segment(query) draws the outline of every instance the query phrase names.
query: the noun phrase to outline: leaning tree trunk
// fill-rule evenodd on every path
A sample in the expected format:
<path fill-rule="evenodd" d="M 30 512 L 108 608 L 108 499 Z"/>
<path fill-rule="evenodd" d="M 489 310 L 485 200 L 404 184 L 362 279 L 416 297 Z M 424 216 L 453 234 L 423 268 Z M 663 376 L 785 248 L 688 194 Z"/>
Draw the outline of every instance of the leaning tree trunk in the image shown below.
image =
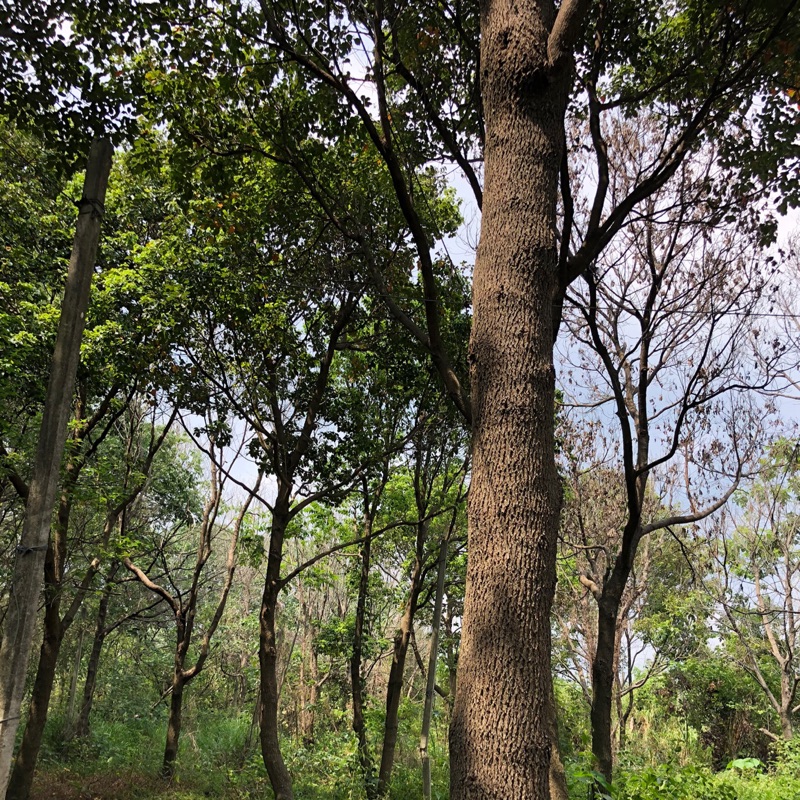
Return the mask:
<path fill-rule="evenodd" d="M 436 671 L 438 656 L 439 639 L 446 572 L 448 538 L 443 536 L 440 547 L 437 576 L 436 592 L 432 622 L 430 645 L 422 726 L 420 740 L 420 751 L 422 770 L 423 800 L 430 800 L 432 792 L 431 765 L 428 747 L 436 680 Z"/>
<path fill-rule="evenodd" d="M 556 198 L 563 143 L 569 69 L 557 70 L 549 62 L 548 39 L 554 7 L 529 0 L 484 0 L 482 5 L 481 80 L 486 122 L 485 181 L 481 233 L 473 280 L 473 321 L 469 351 L 473 424 L 472 475 L 469 496 L 469 555 L 458 678 L 451 730 L 451 800 L 543 800 L 549 796 L 551 659 L 550 654 L 550 613 L 555 584 L 555 555 L 562 491 L 554 459 L 553 304 L 557 288 Z"/>
<path fill-rule="evenodd" d="M 82 626 L 79 633 L 69 690 L 66 718 L 67 734 L 70 738 L 74 737 L 76 728 L 75 706 L 79 674 L 83 656 L 83 650 L 85 635 L 85 628 Z"/>
<path fill-rule="evenodd" d="M 173 673 L 170 690 L 170 704 L 164 753 L 161 770 L 161 777 L 169 780 L 174 776 L 179 749 L 179 743 L 182 724 L 182 709 L 184 689 L 188 681 L 184 669 L 188 648 L 191 640 L 194 612 L 191 608 L 193 601 L 190 596 L 188 608 L 179 607 L 175 613 L 176 625 L 176 646 L 174 654 Z"/>
<path fill-rule="evenodd" d="M 364 627 L 370 570 L 372 519 L 367 513 L 364 532 L 365 540 L 361 549 L 360 558 L 361 562 L 353 639 L 353 646 L 350 664 L 350 670 L 353 712 L 353 728 L 358 741 L 359 762 L 368 800 L 374 800 L 377 796 L 373 768 L 370 756 L 363 710 L 364 706 L 363 695 L 362 660 Z"/>
<path fill-rule="evenodd" d="M 100 599 L 93 641 L 88 663 L 86 677 L 83 690 L 81 706 L 75 730 L 75 736 L 81 738 L 88 737 L 90 728 L 90 719 L 93 703 L 94 695 L 102 650 L 106 635 L 106 624 L 111 592 L 111 583 L 107 582 Z"/>
<path fill-rule="evenodd" d="M 259 653 L 261 680 L 261 729 L 260 733 L 262 756 L 276 800 L 294 800 L 291 778 L 280 751 L 278 716 L 279 712 L 278 663 L 278 652 L 276 630 L 276 617 L 280 583 L 280 573 L 284 538 L 289 518 L 288 507 L 288 491 L 281 489 L 273 514 L 264 591 L 260 613 L 260 640 Z M 281 491 L 285 496 L 281 504 Z"/>
<path fill-rule="evenodd" d="M 60 591 L 51 584 L 47 592 L 49 596 L 45 608 L 44 633 L 36 675 L 32 691 L 28 717 L 19 750 L 12 771 L 5 796 L 5 800 L 28 800 L 30 793 L 47 717 L 50 699 L 54 683 L 59 652 L 63 641 L 64 632 L 60 617 Z M 48 565 L 51 565 L 51 557 L 48 553 Z"/>
<path fill-rule="evenodd" d="M 70 262 L 31 482 L 27 499 L 25 520 L 9 589 L 9 599 L 0 654 L 0 796 L 5 792 L 8 782 L 38 610 L 43 568 L 59 477 L 59 470 L 67 433 L 66 427 L 69 414 L 99 237 L 100 222 L 111 163 L 112 147 L 108 140 L 100 139 L 93 143 L 88 163 Z"/>
<path fill-rule="evenodd" d="M 398 629 L 395 635 L 393 645 L 393 655 L 387 688 L 385 725 L 378 784 L 378 795 L 383 796 L 388 794 L 393 766 L 399 727 L 399 709 L 402 692 L 405 663 L 413 627 L 414 618 L 421 585 L 421 575 L 422 565 L 418 554 L 412 573 L 409 597 Z"/>

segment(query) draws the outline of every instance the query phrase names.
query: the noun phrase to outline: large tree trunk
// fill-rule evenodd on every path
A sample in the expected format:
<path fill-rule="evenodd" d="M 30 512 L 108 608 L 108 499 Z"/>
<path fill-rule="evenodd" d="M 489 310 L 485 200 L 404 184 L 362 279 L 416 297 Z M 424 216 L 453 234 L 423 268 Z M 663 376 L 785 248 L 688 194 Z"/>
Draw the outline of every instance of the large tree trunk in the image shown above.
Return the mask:
<path fill-rule="evenodd" d="M 292 782 L 281 753 L 279 739 L 279 695 L 277 671 L 278 661 L 278 652 L 276 632 L 276 618 L 278 598 L 280 590 L 280 574 L 284 537 L 289 518 L 288 505 L 289 491 L 281 488 L 273 514 L 264 591 L 260 613 L 260 640 L 259 653 L 261 680 L 261 744 L 262 756 L 276 800 L 293 800 Z"/>
<path fill-rule="evenodd" d="M 37 670 L 32 692 L 28 718 L 5 796 L 6 800 L 28 800 L 32 784 L 46 722 L 51 694 L 54 683 L 59 652 L 63 641 L 64 630 L 60 618 L 60 597 L 59 584 L 53 582 L 54 570 L 52 551 L 48 551 L 47 565 L 48 581 L 47 594 L 48 598 L 45 608 L 44 633 Z"/>
<path fill-rule="evenodd" d="M 91 148 L 70 262 L 31 482 L 26 505 L 26 515 L 9 590 L 9 599 L 0 654 L 0 795 L 5 791 L 9 778 L 13 751 L 18 727 L 33 636 L 36 625 L 44 562 L 59 477 L 59 470 L 67 432 L 66 427 L 70 409 L 99 235 L 101 215 L 111 163 L 112 146 L 107 140 L 96 140 Z"/>
<path fill-rule="evenodd" d="M 472 331 L 468 358 L 471 368 L 473 431 L 473 465 L 469 496 L 469 556 L 458 679 L 451 731 L 451 800 L 542 800 L 549 796 L 551 662 L 550 657 L 550 613 L 555 584 L 555 553 L 562 491 L 554 459 L 553 304 L 557 288 L 556 197 L 562 152 L 569 69 L 554 70 L 549 63 L 548 38 L 555 11 L 551 5 L 527 0 L 484 0 L 482 7 L 481 80 L 486 121 L 485 184 L 480 242 L 474 271 Z"/>

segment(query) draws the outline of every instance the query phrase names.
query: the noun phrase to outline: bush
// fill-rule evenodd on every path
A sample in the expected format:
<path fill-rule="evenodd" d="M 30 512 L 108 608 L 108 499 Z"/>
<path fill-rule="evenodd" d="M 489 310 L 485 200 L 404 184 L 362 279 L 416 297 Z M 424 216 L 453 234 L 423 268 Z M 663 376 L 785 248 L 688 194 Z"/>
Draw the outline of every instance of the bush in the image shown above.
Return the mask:
<path fill-rule="evenodd" d="M 737 800 L 737 794 L 730 784 L 720 781 L 707 770 L 696 767 L 675 768 L 669 765 L 656 768 L 647 768 L 640 771 L 623 774 L 615 784 L 611 793 L 612 800 Z"/>

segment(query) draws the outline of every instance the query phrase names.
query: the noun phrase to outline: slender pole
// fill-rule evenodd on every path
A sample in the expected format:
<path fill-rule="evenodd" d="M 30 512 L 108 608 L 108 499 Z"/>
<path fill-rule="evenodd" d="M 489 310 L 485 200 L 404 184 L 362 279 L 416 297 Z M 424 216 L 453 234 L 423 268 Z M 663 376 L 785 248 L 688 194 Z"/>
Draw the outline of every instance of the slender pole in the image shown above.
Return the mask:
<path fill-rule="evenodd" d="M 434 696 L 439 632 L 442 610 L 447 558 L 448 536 L 443 536 L 440 547 L 437 580 L 437 584 L 433 615 L 428 668 L 420 745 L 420 752 L 422 764 L 423 798 L 430 800 L 431 796 L 431 773 L 430 756 L 428 750 L 428 744 Z"/>
<path fill-rule="evenodd" d="M 76 724 L 75 710 L 78 679 L 82 660 L 84 640 L 86 631 L 84 626 L 81 625 L 72 672 L 68 697 L 68 704 L 66 717 L 67 721 L 67 735 L 69 739 L 73 738 L 75 734 Z"/>
<path fill-rule="evenodd" d="M 66 436 L 91 284 L 95 263 L 112 155 L 112 145 L 107 139 L 96 139 L 91 146 L 70 261 L 34 464 L 21 540 L 17 547 L 2 644 L 0 648 L 0 797 L 5 794 L 10 774 L 14 744 L 19 723 L 33 636 L 35 631 L 43 574 L 43 570 Z"/>

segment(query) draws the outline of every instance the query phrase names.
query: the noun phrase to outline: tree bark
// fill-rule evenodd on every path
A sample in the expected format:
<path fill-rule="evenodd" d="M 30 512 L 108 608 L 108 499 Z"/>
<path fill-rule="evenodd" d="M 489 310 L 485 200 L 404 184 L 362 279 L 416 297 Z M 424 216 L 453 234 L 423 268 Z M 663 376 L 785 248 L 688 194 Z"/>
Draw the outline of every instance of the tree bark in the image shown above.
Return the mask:
<path fill-rule="evenodd" d="M 82 625 L 78 638 L 75 657 L 71 676 L 66 717 L 67 727 L 67 734 L 71 739 L 75 734 L 76 726 L 75 707 L 77 691 L 78 679 L 82 662 L 84 639 L 85 639 L 85 629 Z"/>
<path fill-rule="evenodd" d="M 595 656 L 592 665 L 592 705 L 591 710 L 592 750 L 598 769 L 608 781 L 612 780 L 614 759 L 612 725 L 612 712 L 614 701 L 614 688 L 618 673 L 620 643 L 618 624 L 624 591 L 630 577 L 640 538 L 638 516 L 629 518 L 628 527 L 635 532 L 631 535 L 626 531 L 624 536 L 627 543 L 614 563 L 613 570 L 605 582 L 598 600 L 598 620 Z"/>
<path fill-rule="evenodd" d="M 468 357 L 472 387 L 473 465 L 469 496 L 469 553 L 459 672 L 451 730 L 451 800 L 542 800 L 549 796 L 551 659 L 550 654 L 550 613 L 555 584 L 555 554 L 562 490 L 554 459 L 553 305 L 557 288 L 556 202 L 570 66 L 563 65 L 553 6 L 528 0 L 484 0 L 481 13 L 481 81 L 486 120 L 485 183 L 480 242 L 474 271 L 472 332 Z M 562 23 L 562 12 L 576 4 L 564 1 L 557 17 Z"/>
<path fill-rule="evenodd" d="M 60 597 L 59 584 L 54 581 L 55 566 L 51 548 L 47 557 L 47 602 L 45 608 L 44 633 L 36 675 L 32 691 L 28 717 L 19 750 L 13 768 L 5 795 L 5 800 L 28 800 L 40 749 L 56 672 L 58 657 L 63 640 L 64 630 L 60 616 Z"/>
<path fill-rule="evenodd" d="M 782 703 L 779 713 L 782 735 L 785 741 L 791 741 L 794 735 L 792 716 L 791 703 L 787 704 L 784 699 Z M 789 679 L 793 681 L 793 676 Z"/>
<path fill-rule="evenodd" d="M 373 768 L 370 756 L 363 710 L 364 706 L 363 695 L 362 660 L 364 628 L 371 559 L 371 538 L 366 538 L 361 549 L 361 564 L 357 600 L 352 653 L 350 663 L 350 670 L 353 712 L 353 728 L 358 741 L 359 762 L 368 800 L 374 800 L 377 796 Z M 372 518 L 368 510 L 365 515 L 364 536 L 369 537 L 372 530 Z"/>
<path fill-rule="evenodd" d="M 21 540 L 17 549 L 0 654 L 0 794 L 4 793 L 8 783 L 37 614 L 44 562 L 59 477 L 59 470 L 67 433 L 66 426 L 69 414 L 99 237 L 101 216 L 111 164 L 112 148 L 109 140 L 97 139 L 92 145 L 85 179 L 51 369 Z"/>
<path fill-rule="evenodd" d="M 440 546 L 436 591 L 432 624 L 428 668 L 422 726 L 420 740 L 420 750 L 422 770 L 423 796 L 424 800 L 430 800 L 432 790 L 430 756 L 428 750 L 428 746 L 435 688 L 439 638 L 446 572 L 448 538 L 444 536 Z"/>
<path fill-rule="evenodd" d="M 558 714 L 554 691 L 551 691 L 549 714 L 550 724 L 551 749 L 549 782 L 550 800 L 569 800 L 566 774 L 559 749 Z"/>
<path fill-rule="evenodd" d="M 264 591 L 260 613 L 260 640 L 259 653 L 261 680 L 261 728 L 260 735 L 262 756 L 276 800 L 294 800 L 292 781 L 281 754 L 279 738 L 279 695 L 277 671 L 278 655 L 276 632 L 276 618 L 278 598 L 280 590 L 280 572 L 284 539 L 289 517 L 289 505 L 290 489 L 281 486 L 273 514 Z"/>
<path fill-rule="evenodd" d="M 72 624 L 100 564 L 99 559 L 94 559 L 87 569 L 72 601 L 62 617 L 60 612 L 67 553 L 67 537 L 75 487 L 81 471 L 86 462 L 69 459 L 65 468 L 61 496 L 51 541 L 46 552 L 44 573 L 45 581 L 45 636 L 35 681 L 30 711 L 19 752 L 15 762 L 6 796 L 7 800 L 28 800 L 48 712 L 49 700 L 55 678 L 56 664 L 65 633 Z M 107 546 L 111 531 L 124 508 L 138 495 L 143 483 L 135 491 L 129 494 L 123 503 L 107 515 L 103 530 L 103 547 Z M 165 438 L 162 433 L 143 470 L 147 472 L 153 455 Z M 79 405 L 75 418 L 81 419 L 82 409 Z"/>
<path fill-rule="evenodd" d="M 309 620 L 304 618 L 304 625 L 302 654 L 300 678 L 300 690 L 299 694 L 301 704 L 298 723 L 300 736 L 305 747 L 312 747 L 314 743 L 316 722 L 316 709 L 319 703 L 321 685 L 319 675 L 318 658 L 313 646 L 311 627 Z"/>
<path fill-rule="evenodd" d="M 94 637 L 87 667 L 87 672 L 83 690 L 81 707 L 75 730 L 76 737 L 88 737 L 90 729 L 90 719 L 101 654 L 106 634 L 106 624 L 111 591 L 111 585 L 109 581 L 104 589 L 100 599 Z"/>
<path fill-rule="evenodd" d="M 447 610 L 445 617 L 445 631 L 447 635 L 446 652 L 448 679 L 448 695 L 450 699 L 450 706 L 456 693 L 457 677 L 457 662 L 456 653 L 454 645 L 454 635 L 453 628 L 454 612 L 453 605 L 449 597 L 448 599 Z"/>
<path fill-rule="evenodd" d="M 406 657 L 412 632 L 415 613 L 421 587 L 422 563 L 418 538 L 417 554 L 412 572 L 409 596 L 400 624 L 393 641 L 393 655 L 387 688 L 385 725 L 378 783 L 378 796 L 386 796 L 389 790 L 397 740 L 399 707 L 401 698 Z"/>
<path fill-rule="evenodd" d="M 66 466 L 64 482 L 50 544 L 47 548 L 44 569 L 45 608 L 44 621 L 44 634 L 29 709 L 28 717 L 17 756 L 14 763 L 6 794 L 6 800 L 28 800 L 31 788 L 48 714 L 50 699 L 54 683 L 58 658 L 65 633 L 71 621 L 61 617 L 61 604 L 67 544 L 66 540 L 72 506 L 72 493 L 80 471 L 80 466 L 70 459 Z"/>
<path fill-rule="evenodd" d="M 173 677 L 166 740 L 161 772 L 163 778 L 170 779 L 174 776 L 178 752 L 182 721 L 182 702 L 185 683 L 182 666 L 175 670 Z"/>
<path fill-rule="evenodd" d="M 612 724 L 613 691 L 615 673 L 616 655 L 615 651 L 617 620 L 619 601 L 607 585 L 598 603 L 598 624 L 596 652 L 592 667 L 592 705 L 591 710 L 592 750 L 598 769 L 608 781 L 612 781 L 613 769 Z"/>

